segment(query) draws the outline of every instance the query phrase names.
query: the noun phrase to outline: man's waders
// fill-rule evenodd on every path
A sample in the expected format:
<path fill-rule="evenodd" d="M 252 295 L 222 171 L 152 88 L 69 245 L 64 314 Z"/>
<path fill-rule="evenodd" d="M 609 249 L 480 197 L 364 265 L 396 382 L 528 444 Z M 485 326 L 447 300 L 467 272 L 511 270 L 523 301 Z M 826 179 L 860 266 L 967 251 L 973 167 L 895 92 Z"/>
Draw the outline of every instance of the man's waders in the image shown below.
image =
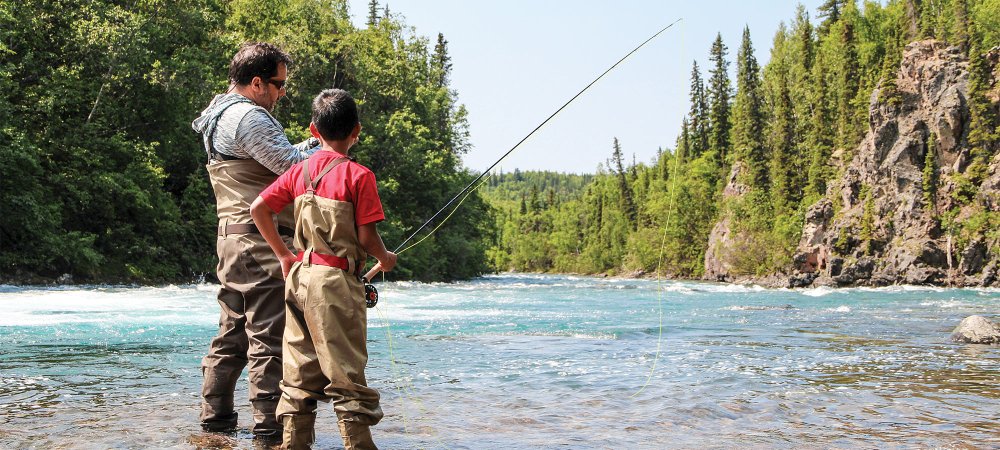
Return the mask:
<path fill-rule="evenodd" d="M 226 159 L 221 161 L 210 161 L 207 167 L 217 203 L 218 225 L 217 251 L 219 259 L 217 274 L 222 286 L 217 297 L 221 310 L 219 334 L 212 340 L 209 352 L 202 362 L 204 379 L 202 392 L 203 398 L 201 421 L 205 429 L 215 431 L 231 430 L 236 427 L 237 414 L 234 410 L 234 389 L 244 367 L 249 364 L 249 392 L 254 422 L 253 432 L 259 436 L 278 436 L 281 426 L 275 417 L 275 410 L 280 393 L 279 383 L 281 376 L 281 343 L 285 320 L 284 301 L 284 283 L 279 261 L 254 225 L 249 211 L 251 202 L 278 176 L 253 159 Z M 287 208 L 275 219 L 284 235 L 291 235 L 292 213 Z"/>
<path fill-rule="evenodd" d="M 379 423 L 383 415 L 377 391 L 367 387 L 364 371 L 367 361 L 367 312 L 364 287 L 358 275 L 367 257 L 359 242 L 355 222 L 354 204 L 348 202 L 319 197 L 314 192 L 320 178 L 349 158 L 339 158 L 330 162 L 317 176 L 315 181 L 310 180 L 308 160 L 302 164 L 306 192 L 294 200 L 295 220 L 294 248 L 298 251 L 299 261 L 292 265 L 287 281 L 283 376 L 281 387 L 282 393 L 277 412 L 284 426 L 284 445 L 290 449 L 309 448 L 314 441 L 314 422 L 318 401 L 332 401 L 338 419 L 338 423 L 346 449 L 375 449 L 368 426 Z"/>

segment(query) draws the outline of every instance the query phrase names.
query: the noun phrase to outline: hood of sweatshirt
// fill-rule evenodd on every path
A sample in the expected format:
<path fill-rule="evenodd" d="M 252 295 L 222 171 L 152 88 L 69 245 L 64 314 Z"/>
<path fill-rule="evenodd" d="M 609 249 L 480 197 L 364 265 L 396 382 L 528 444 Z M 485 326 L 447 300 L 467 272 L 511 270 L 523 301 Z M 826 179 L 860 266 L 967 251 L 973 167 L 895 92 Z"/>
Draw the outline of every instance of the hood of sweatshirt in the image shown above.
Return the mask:
<path fill-rule="evenodd" d="M 239 94 L 231 93 L 229 94 L 219 94 L 214 97 L 212 101 L 206 109 L 202 111 L 201 115 L 192 122 L 192 128 L 197 132 L 202 134 L 203 141 L 207 152 L 210 152 L 210 141 L 213 137 L 213 132 L 217 126 L 218 122 L 225 110 L 234 105 L 240 103 L 252 103 L 250 100 Z"/>

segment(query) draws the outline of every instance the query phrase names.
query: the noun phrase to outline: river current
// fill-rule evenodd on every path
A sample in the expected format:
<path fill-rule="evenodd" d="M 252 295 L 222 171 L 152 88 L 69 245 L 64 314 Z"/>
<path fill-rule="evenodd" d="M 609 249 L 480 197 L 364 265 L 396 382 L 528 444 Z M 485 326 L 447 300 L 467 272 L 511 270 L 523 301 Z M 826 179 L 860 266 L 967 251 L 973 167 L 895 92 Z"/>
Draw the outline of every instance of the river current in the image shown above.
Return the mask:
<path fill-rule="evenodd" d="M 381 392 L 385 419 L 372 430 L 376 442 L 384 449 L 658 448 L 1000 448 L 1000 347 L 951 343 L 949 333 L 964 317 L 978 313 L 998 320 L 1000 290 L 916 287 L 780 290 L 709 283 L 507 274 L 451 284 L 380 283 L 381 302 L 369 314 L 369 384 Z M 198 430 L 200 362 L 217 327 L 216 286 L 204 284 L 160 287 L 0 287 L 0 448 L 192 448 L 214 442 L 238 448 L 253 448 L 245 380 L 236 393 L 242 431 L 231 437 L 206 436 Z M 329 405 L 320 405 L 316 448 L 340 448 L 334 414 Z"/>

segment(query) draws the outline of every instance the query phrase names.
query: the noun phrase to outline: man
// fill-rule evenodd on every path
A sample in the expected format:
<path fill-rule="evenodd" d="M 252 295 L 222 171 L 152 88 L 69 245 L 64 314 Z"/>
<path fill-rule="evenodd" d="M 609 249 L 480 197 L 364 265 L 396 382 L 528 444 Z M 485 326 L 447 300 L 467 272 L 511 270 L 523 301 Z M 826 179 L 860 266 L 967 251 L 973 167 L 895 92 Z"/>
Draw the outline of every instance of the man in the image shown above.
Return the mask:
<path fill-rule="evenodd" d="M 202 135 L 208 157 L 207 168 L 216 198 L 219 222 L 217 244 L 218 261 L 217 274 L 222 286 L 218 295 L 221 311 L 219 331 L 202 363 L 203 378 L 201 424 L 205 431 L 232 431 L 236 429 L 238 415 L 234 410 L 234 389 L 244 367 L 249 366 L 249 391 L 254 423 L 252 430 L 256 437 L 267 440 L 281 439 L 281 426 L 275 417 L 275 409 L 281 393 L 278 385 L 282 375 L 281 348 L 285 318 L 284 285 L 280 263 L 253 223 L 249 210 L 251 203 L 259 193 L 292 165 L 308 157 L 318 142 L 313 138 L 293 146 L 288 140 L 282 127 L 269 113 L 284 94 L 290 57 L 275 46 L 267 43 L 248 43 L 243 45 L 232 59 L 229 71 L 230 87 L 226 93 L 217 95 L 191 126 Z M 276 219 L 284 236 L 291 236 L 291 210 L 285 210 Z"/>

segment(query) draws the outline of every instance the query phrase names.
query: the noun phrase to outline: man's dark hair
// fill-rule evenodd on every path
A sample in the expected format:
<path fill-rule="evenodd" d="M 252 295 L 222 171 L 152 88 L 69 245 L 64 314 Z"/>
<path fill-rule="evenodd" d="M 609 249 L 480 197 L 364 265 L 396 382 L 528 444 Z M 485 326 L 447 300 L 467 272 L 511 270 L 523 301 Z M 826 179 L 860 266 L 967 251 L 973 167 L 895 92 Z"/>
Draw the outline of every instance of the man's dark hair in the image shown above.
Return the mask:
<path fill-rule="evenodd" d="M 314 99 L 312 107 L 312 120 L 320 134 L 326 141 L 338 141 L 347 138 L 359 122 L 358 112 L 356 103 L 352 96 L 346 91 L 341 89 L 328 89 L 323 91 Z"/>
<path fill-rule="evenodd" d="M 288 67 L 292 62 L 290 56 L 273 44 L 261 42 L 247 42 L 242 45 L 232 59 L 229 70 L 229 81 L 234 84 L 241 85 L 248 85 L 255 76 L 264 79 L 268 79 L 277 75 L 279 63 L 283 63 Z"/>

